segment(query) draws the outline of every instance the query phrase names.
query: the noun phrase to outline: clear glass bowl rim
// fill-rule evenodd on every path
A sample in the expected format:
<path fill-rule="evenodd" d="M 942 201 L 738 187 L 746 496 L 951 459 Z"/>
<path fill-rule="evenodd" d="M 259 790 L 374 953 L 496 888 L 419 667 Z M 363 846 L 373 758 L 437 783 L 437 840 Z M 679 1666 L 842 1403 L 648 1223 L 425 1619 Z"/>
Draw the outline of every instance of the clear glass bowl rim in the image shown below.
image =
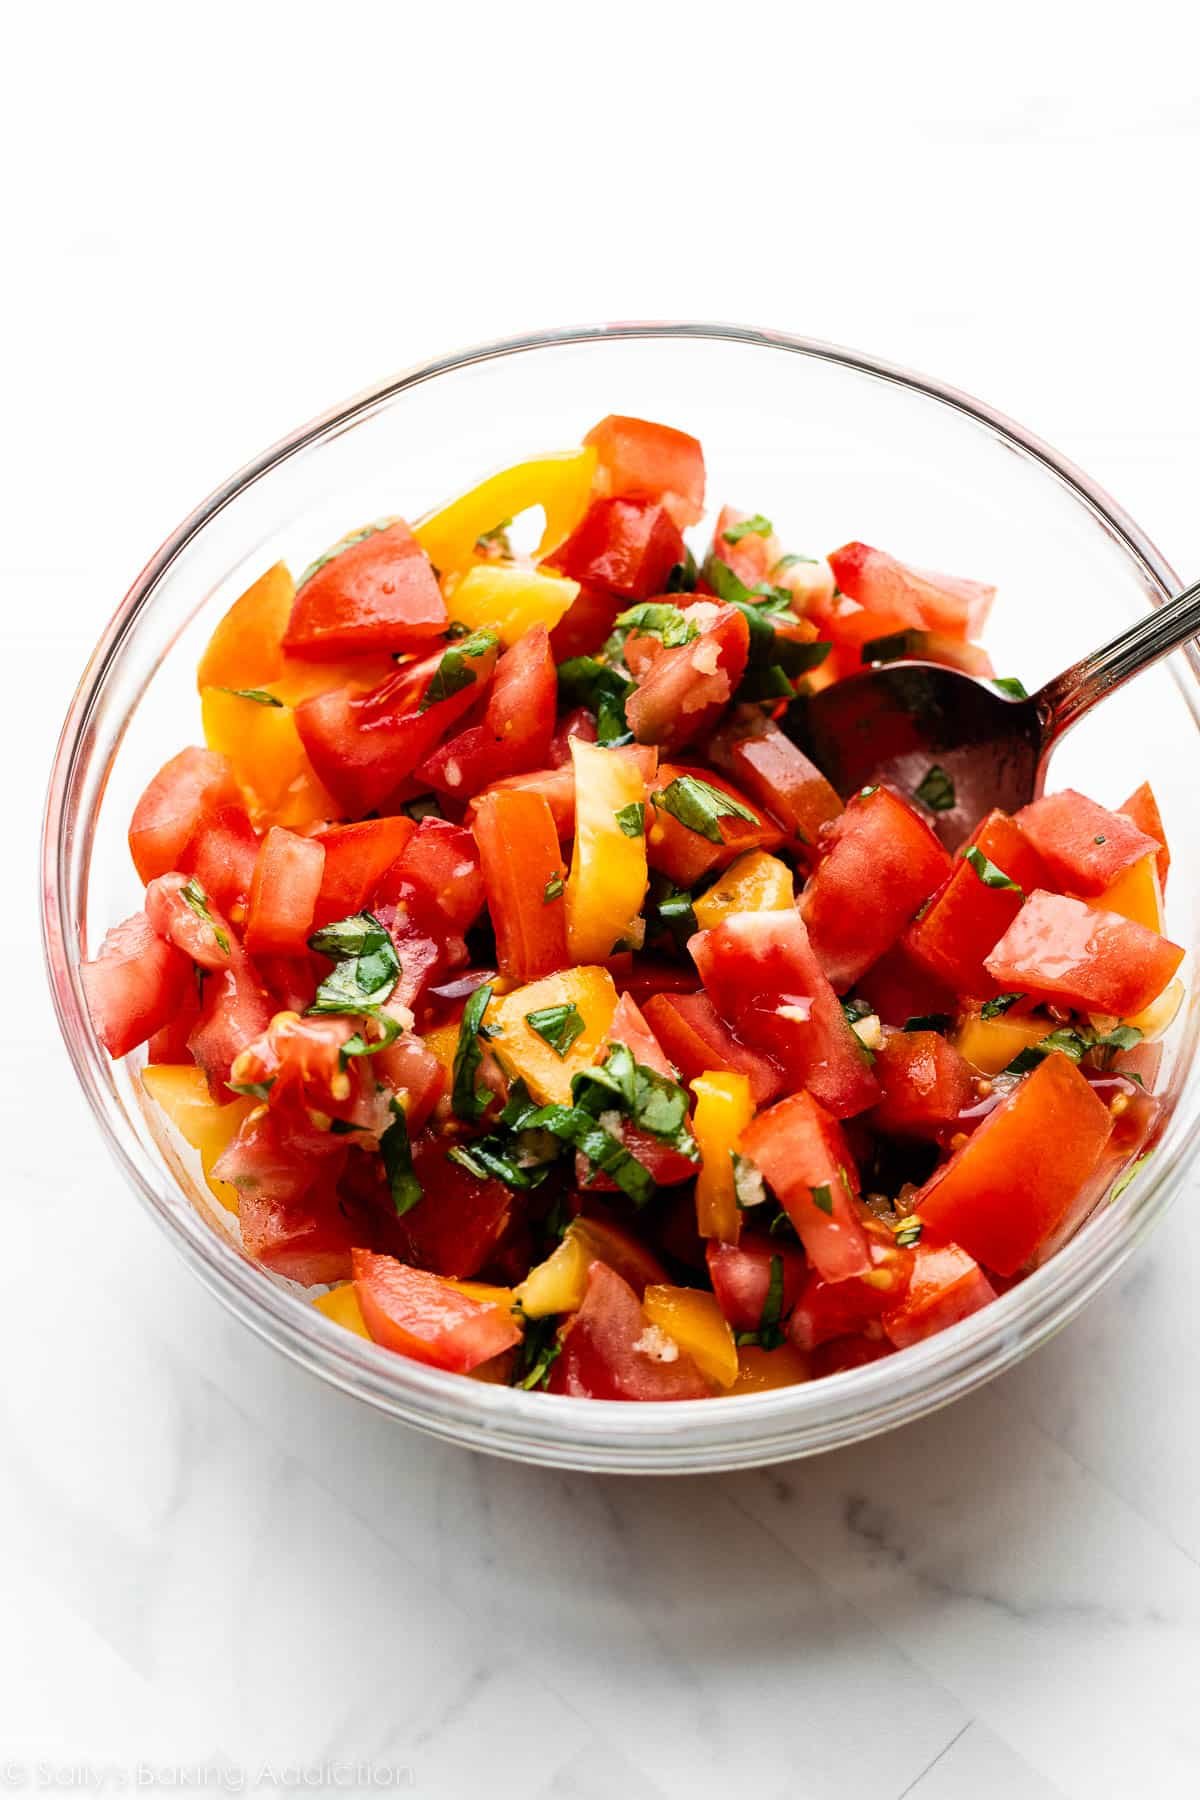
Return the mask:
<path fill-rule="evenodd" d="M 170 1170 L 149 1155 L 107 1087 L 107 1060 L 90 1027 L 65 919 L 71 918 L 66 829 L 74 820 L 73 794 L 88 754 L 88 724 L 132 625 L 180 554 L 239 494 L 291 457 L 334 434 L 411 387 L 478 363 L 551 349 L 633 339 L 737 343 L 807 357 L 897 385 L 965 415 L 1041 467 L 1086 506 L 1162 603 L 1182 586 L 1172 567 L 1131 518 L 1089 477 L 1017 423 L 960 390 L 863 353 L 773 330 L 717 322 L 632 321 L 546 330 L 472 347 L 421 364 L 357 395 L 286 436 L 220 485 L 171 533 L 132 584 L 87 664 L 64 723 L 51 773 L 44 821 L 41 874 L 43 942 L 55 1010 L 75 1071 L 110 1150 L 140 1198 L 200 1279 L 247 1326 L 310 1372 L 412 1426 L 465 1446 L 547 1466 L 632 1473 L 684 1473 L 764 1465 L 853 1443 L 947 1405 L 1008 1367 L 1065 1325 L 1112 1278 L 1176 1195 L 1199 1148 L 1195 1068 L 1189 1067 L 1171 1119 L 1147 1168 L 1048 1263 L 990 1306 L 939 1336 L 894 1357 L 816 1382 L 757 1394 L 680 1403 L 630 1405 L 528 1393 L 468 1380 L 420 1365 L 356 1338 L 258 1271 L 181 1196 Z M 1200 725 L 1200 658 L 1192 645 L 1170 665 L 1194 720 Z M 95 816 L 81 820 L 89 863 Z"/>

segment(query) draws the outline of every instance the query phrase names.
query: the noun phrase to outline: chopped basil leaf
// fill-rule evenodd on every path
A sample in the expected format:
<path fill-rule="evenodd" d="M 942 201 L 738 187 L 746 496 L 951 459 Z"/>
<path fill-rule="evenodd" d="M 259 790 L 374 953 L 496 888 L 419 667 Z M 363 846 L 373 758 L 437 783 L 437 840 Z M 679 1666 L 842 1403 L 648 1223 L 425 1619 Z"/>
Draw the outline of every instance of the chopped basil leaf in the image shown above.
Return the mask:
<path fill-rule="evenodd" d="M 936 813 L 952 810 L 956 804 L 956 795 L 953 782 L 945 770 L 938 764 L 934 764 L 929 769 L 914 793 L 914 797 L 929 810 Z"/>
<path fill-rule="evenodd" d="M 738 609 L 746 620 L 750 633 L 746 673 L 736 695 L 744 700 L 790 697 L 795 679 L 823 663 L 831 650 L 829 643 L 807 642 L 780 634 L 772 621 L 775 616 L 793 617 L 791 597 L 787 590 L 765 585 L 751 591 L 726 563 L 711 557 L 705 571 L 721 601 Z"/>
<path fill-rule="evenodd" d="M 924 633 L 909 629 L 888 634 L 866 641 L 861 648 L 860 661 L 865 665 L 917 659 L 923 646 Z"/>
<path fill-rule="evenodd" d="M 215 924 L 211 913 L 209 899 L 204 889 L 193 875 L 187 881 L 180 891 L 181 897 L 193 913 L 212 929 L 217 946 L 227 956 L 230 951 L 230 942 L 227 934 Z"/>
<path fill-rule="evenodd" d="M 393 1099 L 389 1105 L 394 1120 L 380 1138 L 380 1152 L 397 1216 L 403 1216 L 421 1200 L 423 1191 L 420 1181 L 414 1173 L 406 1115 L 399 1102 Z"/>
<path fill-rule="evenodd" d="M 511 1384 L 526 1390 L 547 1387 L 553 1362 L 561 1352 L 562 1344 L 557 1335 L 557 1326 L 554 1317 L 526 1319 L 524 1335 L 518 1353 Z"/>
<path fill-rule="evenodd" d="M 548 904 L 560 898 L 565 890 L 565 884 L 561 874 L 555 873 L 546 882 L 543 892 L 543 904 Z"/>
<path fill-rule="evenodd" d="M 1024 890 L 995 864 L 976 846 L 971 846 L 963 852 L 964 858 L 970 865 L 984 885 L 992 889 L 1004 889 L 1014 891 L 1024 899 Z"/>
<path fill-rule="evenodd" d="M 1094 836 L 1094 843 L 1098 846 L 1103 846 L 1108 841 L 1104 834 Z"/>
<path fill-rule="evenodd" d="M 667 577 L 664 589 L 665 593 L 694 592 L 697 586 L 698 572 L 694 555 L 686 545 L 684 551 L 684 561 L 673 566 Z"/>
<path fill-rule="evenodd" d="M 760 535 L 766 537 L 773 534 L 773 524 L 761 514 L 755 514 L 732 526 L 722 534 L 723 541 L 732 545 L 736 545 L 749 535 Z"/>
<path fill-rule="evenodd" d="M 1021 681 L 1017 678 L 993 678 L 992 684 L 1008 696 L 1015 699 L 1025 699 L 1029 697 L 1026 689 Z"/>
<path fill-rule="evenodd" d="M 841 1000 L 842 1011 L 848 1023 L 853 1024 L 873 1015 L 875 1009 L 868 1000 L 861 998 L 851 998 Z"/>
<path fill-rule="evenodd" d="M 815 565 L 819 559 L 795 553 L 786 553 L 775 564 L 771 573 L 776 574 L 789 568 L 800 564 Z"/>
<path fill-rule="evenodd" d="M 1018 991 L 1000 995 L 983 1003 L 980 1017 L 986 1021 L 1002 1015 L 1026 996 Z"/>
<path fill-rule="evenodd" d="M 572 1046 L 585 1029 L 585 1022 L 576 1005 L 572 1002 L 551 1006 L 525 1014 L 525 1022 L 560 1058 L 564 1058 Z"/>
<path fill-rule="evenodd" d="M 687 941 L 699 929 L 693 908 L 693 897 L 689 890 L 677 888 L 668 882 L 657 898 L 652 901 L 653 910 L 659 922 L 671 935 L 679 949 L 685 948 Z"/>
<path fill-rule="evenodd" d="M 423 694 L 418 709 L 422 714 L 434 706 L 475 683 L 478 673 L 469 666 L 470 662 L 479 660 L 498 644 L 496 634 L 488 630 L 478 630 L 446 649 Z"/>
<path fill-rule="evenodd" d="M 1109 1197 L 1110 1203 L 1116 1200 L 1124 1192 L 1153 1154 L 1153 1151 L 1147 1151 L 1130 1164 L 1123 1172 L 1114 1185 Z"/>
<path fill-rule="evenodd" d="M 476 541 L 477 549 L 483 549 L 492 544 L 498 544 L 506 556 L 511 556 L 511 548 L 507 534 L 513 522 L 511 517 L 503 520 L 495 526 L 479 535 Z"/>
<path fill-rule="evenodd" d="M 382 1027 L 382 1036 L 369 1042 L 360 1032 L 356 1032 L 342 1045 L 339 1053 L 343 1066 L 348 1059 L 363 1056 L 371 1056 L 391 1045 L 400 1034 L 402 1028 L 399 1020 L 377 1008 L 370 1008 L 366 1013 Z"/>
<path fill-rule="evenodd" d="M 755 1344 L 766 1350 L 777 1349 L 784 1341 L 782 1322 L 784 1291 L 784 1261 L 782 1255 L 773 1254 L 770 1259 L 767 1291 L 761 1312 L 758 1327 L 755 1331 L 738 1333 L 736 1339 L 737 1345 Z"/>
<path fill-rule="evenodd" d="M 941 1033 L 949 1029 L 953 1022 L 952 1015 L 941 1013 L 915 1016 L 907 1019 L 903 1027 L 904 1032 L 932 1031 Z"/>
<path fill-rule="evenodd" d="M 241 1083 L 229 1081 L 227 1085 L 233 1092 L 265 1102 L 269 1097 L 273 1081 L 254 1083 Z"/>
<path fill-rule="evenodd" d="M 484 1014 L 492 994 L 492 984 L 485 983 L 475 990 L 467 1000 L 460 1024 L 459 1037 L 453 1063 L 451 1106 L 456 1116 L 466 1120 L 478 1120 L 486 1110 L 493 1097 L 491 1089 L 477 1081 L 483 1054 L 478 1040 Z"/>
<path fill-rule="evenodd" d="M 832 1217 L 833 1209 L 833 1200 L 831 1188 L 828 1184 L 816 1186 L 811 1189 L 811 1196 L 813 1204 L 826 1215 Z"/>
<path fill-rule="evenodd" d="M 923 1229 L 923 1221 L 913 1215 L 900 1220 L 894 1228 L 895 1245 L 899 1248 L 913 1248 L 920 1240 Z"/>
<path fill-rule="evenodd" d="M 664 789 L 655 792 L 652 797 L 654 806 L 667 812 L 686 828 L 717 844 L 725 842 L 717 821 L 723 817 L 736 817 L 756 826 L 760 823 L 759 817 L 738 800 L 698 777 L 687 775 L 674 778 Z"/>
<path fill-rule="evenodd" d="M 597 743 L 610 748 L 632 742 L 633 736 L 626 719 L 625 705 L 636 684 L 625 672 L 592 656 L 580 656 L 563 662 L 558 669 L 559 689 L 568 700 L 587 707 L 597 717 Z"/>
<path fill-rule="evenodd" d="M 621 831 L 627 838 L 643 838 L 645 830 L 644 802 L 632 802 L 615 812 L 615 819 Z"/>
<path fill-rule="evenodd" d="M 322 568 L 352 546 L 387 528 L 394 520 L 384 519 L 370 524 L 349 533 L 339 540 L 328 550 L 316 558 L 303 572 L 297 584 L 297 593 Z"/>
<path fill-rule="evenodd" d="M 1055 1052 L 1065 1054 L 1075 1063 L 1081 1062 L 1085 1056 L 1096 1053 L 1101 1067 L 1108 1067 L 1116 1053 L 1132 1049 L 1143 1038 L 1140 1029 L 1129 1025 L 1119 1025 L 1110 1033 L 1098 1034 L 1085 1028 L 1061 1027 L 1049 1033 L 1046 1037 L 1022 1050 L 1005 1069 L 1006 1074 L 1024 1074 L 1034 1068 L 1047 1056 Z"/>
<path fill-rule="evenodd" d="M 217 691 L 221 692 L 264 706 L 275 708 L 282 708 L 285 703 L 275 696 L 263 689 L 241 689 L 229 687 L 219 687 Z"/>
<path fill-rule="evenodd" d="M 859 790 L 856 797 L 860 799 L 866 799 L 872 796 L 880 790 L 876 784 L 871 786 L 866 786 Z"/>
<path fill-rule="evenodd" d="M 454 1146 L 448 1152 L 448 1158 L 482 1181 L 494 1177 L 511 1187 L 521 1190 L 529 1189 L 533 1184 L 531 1176 L 498 1147 L 500 1140 L 489 1137 Z"/>
<path fill-rule="evenodd" d="M 640 1208 L 653 1197 L 657 1187 L 650 1172 L 628 1152 L 620 1140 L 607 1131 L 586 1108 L 551 1105 L 526 1115 L 521 1123 L 526 1130 L 546 1130 L 579 1150 L 596 1171 L 606 1174 Z"/>
<path fill-rule="evenodd" d="M 604 1064 L 579 1071 L 572 1080 L 572 1093 L 575 1103 L 595 1116 L 614 1107 L 627 1113 L 636 1125 L 660 1138 L 695 1162 L 700 1156 L 688 1124 L 689 1106 L 687 1093 L 676 1081 L 636 1062 L 627 1046 L 613 1043 Z"/>
<path fill-rule="evenodd" d="M 605 647 L 605 655 L 611 660 L 622 651 L 625 639 L 630 632 L 658 637 L 666 648 L 680 647 L 693 641 L 700 633 L 695 620 L 689 618 L 675 605 L 662 602 L 645 602 L 630 608 L 618 615 L 614 622 L 614 632 Z"/>
<path fill-rule="evenodd" d="M 308 939 L 310 948 L 335 960 L 335 970 L 319 985 L 309 1014 L 351 1014 L 369 1012 L 388 999 L 401 973 L 401 965 L 390 935 L 374 915 L 365 911 L 322 928 Z"/>

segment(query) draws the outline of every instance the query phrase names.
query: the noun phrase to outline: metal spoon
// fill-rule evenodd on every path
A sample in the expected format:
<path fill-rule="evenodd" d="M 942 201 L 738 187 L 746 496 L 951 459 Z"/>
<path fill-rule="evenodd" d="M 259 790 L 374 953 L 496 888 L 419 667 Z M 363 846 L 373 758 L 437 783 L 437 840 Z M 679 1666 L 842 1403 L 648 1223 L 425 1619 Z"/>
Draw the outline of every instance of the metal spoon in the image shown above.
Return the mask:
<path fill-rule="evenodd" d="M 945 810 L 929 810 L 930 821 L 947 847 L 956 847 L 991 807 L 1012 813 L 1042 792 L 1048 756 L 1068 730 L 1101 700 L 1200 632 L 1200 581 L 1097 650 L 1073 664 L 1031 696 L 1015 699 L 989 682 L 943 666 L 922 662 L 895 663 L 870 669 L 791 702 L 782 722 L 786 732 L 818 765 L 843 797 L 863 786 L 886 781 L 907 795 L 914 795 L 933 767 L 946 772 L 954 800 Z"/>

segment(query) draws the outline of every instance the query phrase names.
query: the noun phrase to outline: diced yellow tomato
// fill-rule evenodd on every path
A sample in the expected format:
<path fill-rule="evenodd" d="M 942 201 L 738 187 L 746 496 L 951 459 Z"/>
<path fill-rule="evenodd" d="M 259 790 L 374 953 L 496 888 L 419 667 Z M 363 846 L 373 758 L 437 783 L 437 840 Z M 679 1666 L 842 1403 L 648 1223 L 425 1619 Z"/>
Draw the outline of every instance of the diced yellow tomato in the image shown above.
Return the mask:
<path fill-rule="evenodd" d="M 571 866 L 565 893 L 569 951 L 576 963 L 595 963 L 605 960 L 618 945 L 639 948 L 644 928 L 639 916 L 648 881 L 644 818 L 647 797 L 646 758 L 640 746 L 605 748 L 574 736 L 570 741 L 575 779 L 575 832 Z"/>
<path fill-rule="evenodd" d="M 738 1353 L 730 1326 L 723 1316 L 714 1294 L 708 1291 L 667 1285 L 651 1285 L 644 1291 L 643 1306 L 649 1320 L 689 1354 L 707 1379 L 722 1387 L 729 1387 L 737 1380 L 739 1371 Z"/>
<path fill-rule="evenodd" d="M 552 572 L 498 561 L 482 561 L 445 584 L 447 608 L 453 618 L 473 630 L 484 628 L 496 631 L 502 645 L 510 647 L 539 623 L 552 631 L 580 592 L 579 583 Z"/>
<path fill-rule="evenodd" d="M 230 606 L 216 627 L 197 668 L 198 687 L 265 688 L 282 672 L 284 658 L 281 645 L 296 593 L 289 569 L 281 562 L 272 566 Z"/>
<path fill-rule="evenodd" d="M 514 1293 L 527 1317 L 536 1318 L 574 1312 L 582 1303 L 586 1289 L 588 1268 L 596 1253 L 574 1225 L 568 1227 L 562 1240 L 548 1258 L 531 1269 Z"/>
<path fill-rule="evenodd" d="M 169 1118 L 186 1142 L 199 1153 L 205 1180 L 214 1197 L 228 1210 L 236 1214 L 238 1210 L 238 1192 L 232 1185 L 212 1178 L 211 1169 L 256 1103 L 249 1097 L 237 1097 L 224 1104 L 213 1101 L 203 1073 L 192 1064 L 150 1064 L 142 1070 L 143 1089 Z"/>
<path fill-rule="evenodd" d="M 254 820 L 296 829 L 339 816 L 340 808 L 315 774 L 299 736 L 292 706 L 263 704 L 213 686 L 203 688 L 201 698 L 204 734 L 207 747 L 228 757 Z"/>
<path fill-rule="evenodd" d="M 984 1019 L 976 1012 L 963 1020 L 956 1037 L 956 1047 L 965 1060 L 984 1075 L 997 1075 L 1024 1049 L 1039 1042 L 1054 1028 L 1045 1018 L 1036 1019 L 1021 1015 L 1013 1016 L 1004 1014 L 992 1019 Z"/>
<path fill-rule="evenodd" d="M 363 1319 L 354 1283 L 347 1282 L 314 1299 L 312 1303 L 315 1309 L 346 1329 L 367 1340 L 371 1340 Z"/>
<path fill-rule="evenodd" d="M 710 888 L 694 902 L 693 910 L 700 930 L 713 929 L 732 913 L 787 910 L 794 905 L 794 886 L 792 872 L 784 862 L 763 850 L 746 853 L 735 860 Z"/>
<path fill-rule="evenodd" d="M 1153 852 L 1126 869 L 1102 894 L 1086 902 L 1097 910 L 1115 913 L 1162 935 L 1165 930 L 1164 906 L 1157 866 L 1157 853 Z"/>
<path fill-rule="evenodd" d="M 735 1244 L 738 1240 L 741 1216 L 737 1203 L 732 1156 L 741 1135 L 755 1115 L 749 1079 L 740 1073 L 707 1070 L 690 1084 L 696 1100 L 692 1127 L 703 1159 L 696 1187 L 697 1228 L 701 1236 Z"/>
<path fill-rule="evenodd" d="M 738 1376 L 728 1391 L 733 1394 L 757 1392 L 805 1382 L 810 1378 L 810 1370 L 806 1356 L 789 1343 L 770 1351 L 757 1346 L 744 1346 L 738 1350 Z"/>
<path fill-rule="evenodd" d="M 423 1032 L 422 1039 L 424 1046 L 439 1061 L 448 1083 L 452 1081 L 454 1060 L 457 1050 L 459 1035 L 459 1027 L 457 1023 L 439 1026 Z"/>
<path fill-rule="evenodd" d="M 597 1053 L 606 1040 L 618 999 L 611 974 L 600 967 L 575 967 L 522 986 L 489 1002 L 484 1022 L 493 1034 L 490 1047 L 511 1078 L 521 1078 L 538 1104 L 571 1104 L 571 1077 L 594 1062 Z M 526 1023 L 527 1014 L 549 1007 L 574 1004 L 585 1027 L 563 1057 Z"/>
<path fill-rule="evenodd" d="M 515 1303 L 515 1294 L 513 1289 L 493 1284 L 447 1278 L 445 1285 L 483 1304 L 493 1304 L 510 1311 Z"/>
<path fill-rule="evenodd" d="M 1140 1030 L 1145 1041 L 1153 1041 L 1163 1036 L 1173 1023 L 1183 1001 L 1185 990 L 1183 981 L 1177 976 L 1152 1003 L 1140 1013 L 1132 1016 L 1123 1022 Z"/>
<path fill-rule="evenodd" d="M 567 537 L 583 515 L 588 504 L 596 459 L 595 450 L 584 448 L 534 458 L 494 474 L 467 493 L 424 517 L 412 530 L 440 574 L 469 567 L 476 560 L 476 545 L 483 535 L 534 506 L 542 508 L 546 522 L 537 553 L 539 559 Z"/>

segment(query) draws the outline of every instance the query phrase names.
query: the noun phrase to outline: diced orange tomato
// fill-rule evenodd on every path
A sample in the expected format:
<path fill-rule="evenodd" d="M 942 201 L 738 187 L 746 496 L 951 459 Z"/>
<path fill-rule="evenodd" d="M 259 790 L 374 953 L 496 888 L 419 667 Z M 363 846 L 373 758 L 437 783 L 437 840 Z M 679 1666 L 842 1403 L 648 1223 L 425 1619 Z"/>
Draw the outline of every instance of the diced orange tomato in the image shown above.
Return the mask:
<path fill-rule="evenodd" d="M 693 909 L 699 928 L 710 929 L 733 912 L 785 910 L 794 905 L 794 887 L 792 873 L 786 863 L 764 851 L 752 851 L 734 860 L 713 885 L 695 901 Z"/>
<path fill-rule="evenodd" d="M 294 581 L 286 565 L 279 561 L 267 570 L 229 608 L 216 627 L 197 668 L 197 686 L 202 690 L 208 686 L 248 689 L 266 688 L 282 671 L 284 664 L 282 641 L 295 597 Z"/>
<path fill-rule="evenodd" d="M 366 1340 L 371 1342 L 371 1337 L 364 1321 L 353 1281 L 331 1288 L 328 1292 L 313 1299 L 311 1303 L 314 1308 L 339 1325 Z"/>
<path fill-rule="evenodd" d="M 521 987 L 490 1001 L 484 1023 L 493 1034 L 490 1047 L 510 1077 L 522 1079 L 538 1104 L 571 1104 L 571 1078 L 592 1063 L 607 1038 L 618 999 L 610 972 L 600 967 L 573 967 Z M 583 1022 L 583 1029 L 563 1057 L 526 1023 L 528 1014 L 553 1006 L 574 1004 Z"/>
<path fill-rule="evenodd" d="M 238 1213 L 238 1191 L 229 1183 L 212 1177 L 212 1168 L 256 1103 L 251 1097 L 234 1096 L 224 1103 L 214 1100 L 203 1072 L 191 1063 L 181 1065 L 153 1064 L 142 1069 L 142 1084 L 147 1094 L 164 1111 L 188 1144 L 199 1152 L 204 1178 L 212 1194 L 227 1211 Z"/>
<path fill-rule="evenodd" d="M 770 1351 L 754 1345 L 738 1348 L 738 1376 L 728 1390 L 731 1394 L 754 1393 L 802 1383 L 810 1379 L 811 1370 L 808 1358 L 788 1342 Z"/>
<path fill-rule="evenodd" d="M 292 706 L 264 704 L 218 686 L 205 686 L 200 697 L 205 740 L 210 749 L 227 756 L 253 818 L 299 829 L 338 816 L 340 809 L 314 771 L 299 736 Z"/>
<path fill-rule="evenodd" d="M 697 1100 L 692 1127 L 701 1151 L 702 1164 L 696 1187 L 697 1228 L 701 1236 L 735 1244 L 739 1237 L 741 1218 L 735 1189 L 733 1156 L 741 1137 L 754 1115 L 750 1084 L 745 1075 L 723 1071 L 706 1071 L 690 1083 Z"/>
<path fill-rule="evenodd" d="M 1164 905 L 1158 871 L 1158 854 L 1152 851 L 1134 863 L 1115 879 L 1113 883 L 1089 903 L 1098 911 L 1113 913 L 1133 921 L 1160 935 L 1165 933 Z"/>
<path fill-rule="evenodd" d="M 565 967 L 568 960 L 564 867 L 551 809 L 541 794 L 509 788 L 483 793 L 474 811 L 472 824 L 496 938 L 498 969 L 513 982 L 526 983 Z"/>
<path fill-rule="evenodd" d="M 977 1009 L 965 1015 L 955 1035 L 955 1045 L 962 1057 L 984 1076 L 1000 1074 L 1023 1050 L 1045 1039 L 1053 1027 L 1049 1019 L 1008 1012 L 986 1020 Z"/>
<path fill-rule="evenodd" d="M 738 1377 L 738 1356 L 732 1332 L 713 1294 L 704 1290 L 665 1285 L 653 1285 L 646 1288 L 642 1302 L 647 1318 L 672 1339 L 691 1357 L 704 1376 L 720 1387 L 729 1388 Z"/>

